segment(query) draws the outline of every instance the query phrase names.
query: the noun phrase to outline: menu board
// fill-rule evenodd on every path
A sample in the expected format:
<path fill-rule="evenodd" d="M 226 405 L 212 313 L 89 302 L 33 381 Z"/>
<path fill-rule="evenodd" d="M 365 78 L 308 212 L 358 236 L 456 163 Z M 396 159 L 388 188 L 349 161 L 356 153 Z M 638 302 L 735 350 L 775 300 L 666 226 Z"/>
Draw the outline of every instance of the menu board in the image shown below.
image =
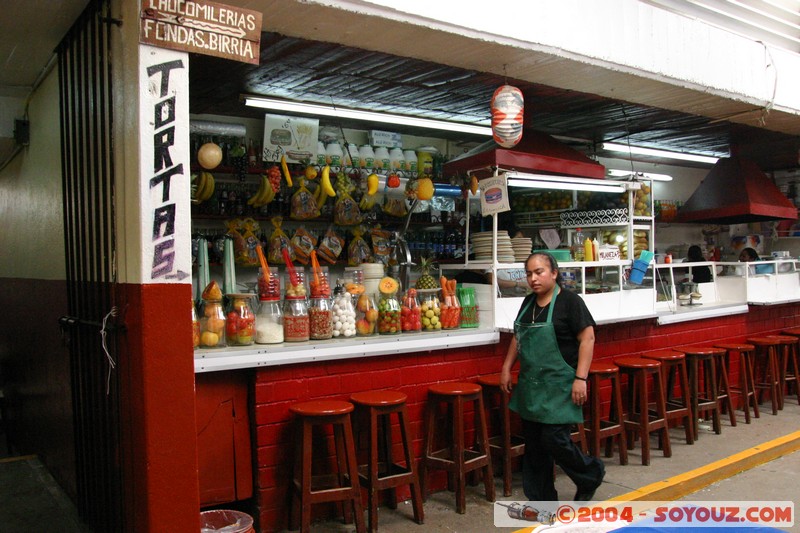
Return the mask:
<path fill-rule="evenodd" d="M 278 162 L 284 154 L 288 163 L 308 163 L 316 160 L 317 155 L 319 124 L 318 119 L 266 114 L 265 119 L 262 160 L 269 162 Z"/>

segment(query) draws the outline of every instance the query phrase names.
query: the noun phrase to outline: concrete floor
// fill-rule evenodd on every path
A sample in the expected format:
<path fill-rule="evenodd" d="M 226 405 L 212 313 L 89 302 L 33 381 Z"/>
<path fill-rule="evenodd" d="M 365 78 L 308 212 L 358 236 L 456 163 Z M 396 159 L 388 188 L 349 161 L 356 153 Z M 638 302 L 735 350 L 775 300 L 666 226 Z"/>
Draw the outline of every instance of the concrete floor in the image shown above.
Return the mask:
<path fill-rule="evenodd" d="M 737 411 L 739 425 L 732 428 L 727 418 L 723 418 L 722 434 L 716 436 L 709 428 L 702 428 L 699 440 L 693 445 L 686 445 L 680 427 L 670 431 L 674 456 L 665 459 L 659 450 L 654 450 L 650 466 L 641 466 L 640 446 L 629 452 L 629 465 L 619 466 L 618 457 L 604 458 L 607 471 L 605 481 L 596 493 L 595 500 L 609 499 L 699 468 L 781 437 L 800 431 L 800 406 L 787 397 L 785 409 L 775 416 L 765 412 L 749 425 L 744 424 L 741 412 Z M 88 533 L 77 517 L 74 505 L 64 494 L 37 458 L 30 456 L 21 458 L 0 458 L 0 531 L 19 533 Z M 520 528 L 494 528 L 494 505 L 484 499 L 482 484 L 467 488 L 467 512 L 463 515 L 456 514 L 454 493 L 443 491 L 430 495 L 425 505 L 425 524 L 414 524 L 411 506 L 408 502 L 399 504 L 397 511 L 382 507 L 379 512 L 380 531 L 391 533 L 412 533 L 416 531 L 428 533 L 481 533 L 489 531 L 512 532 Z M 691 501 L 751 500 L 768 501 L 794 500 L 800 509 L 800 491 L 796 480 L 800 478 L 800 453 L 794 452 L 709 485 L 701 490 L 676 498 Z M 313 532 L 339 533 L 355 531 L 354 525 L 345 525 L 336 519 L 312 525 Z M 521 479 L 518 471 L 514 476 L 512 497 L 502 497 L 502 481 L 496 477 L 497 501 L 525 501 L 521 488 Z M 569 479 L 561 473 L 556 481 L 561 498 L 570 498 L 575 490 Z M 4 436 L 0 435 L 0 451 L 5 449 Z M 790 530 L 800 532 L 800 522 Z"/>

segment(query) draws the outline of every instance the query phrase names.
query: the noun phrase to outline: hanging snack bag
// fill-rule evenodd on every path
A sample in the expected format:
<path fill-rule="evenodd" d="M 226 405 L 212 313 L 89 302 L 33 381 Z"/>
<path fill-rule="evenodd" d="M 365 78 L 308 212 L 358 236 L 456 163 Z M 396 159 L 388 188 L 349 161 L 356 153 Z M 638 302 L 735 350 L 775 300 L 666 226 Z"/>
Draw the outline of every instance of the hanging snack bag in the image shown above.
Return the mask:
<path fill-rule="evenodd" d="M 245 252 L 240 257 L 237 253 L 237 259 L 242 264 L 250 266 L 254 266 L 259 264 L 256 248 L 261 245 L 257 234 L 260 228 L 258 222 L 251 218 L 244 219 L 240 226 L 239 231 L 242 235 L 245 245 Z"/>
<path fill-rule="evenodd" d="M 354 237 L 348 247 L 348 266 L 357 266 L 364 262 L 370 262 L 371 253 L 370 248 L 363 236 L 364 230 L 361 226 L 353 229 L 352 232 Z"/>
<path fill-rule="evenodd" d="M 348 226 L 360 224 L 362 220 L 361 212 L 357 203 L 353 199 L 348 192 L 340 192 L 335 205 L 334 214 L 334 223 L 341 226 Z"/>
<path fill-rule="evenodd" d="M 306 220 L 316 218 L 320 216 L 320 211 L 318 207 L 316 197 L 305 187 L 305 179 L 301 179 L 299 189 L 292 195 L 291 202 L 291 218 L 295 220 Z"/>
<path fill-rule="evenodd" d="M 376 227 L 371 230 L 372 247 L 374 262 L 379 262 L 385 265 L 389 264 L 389 260 L 391 253 L 391 242 L 390 244 L 391 234 L 387 231 Z"/>
<path fill-rule="evenodd" d="M 383 212 L 391 216 L 398 217 L 403 217 L 407 214 L 407 210 L 404 198 L 389 198 L 387 197 L 383 206 Z"/>
<path fill-rule="evenodd" d="M 232 238 L 234 247 L 234 257 L 236 262 L 240 264 L 246 264 L 247 252 L 247 246 L 242 233 L 243 220 L 237 218 L 229 220 L 226 223 L 227 230 L 226 235 Z"/>
<path fill-rule="evenodd" d="M 296 231 L 291 240 L 297 262 L 307 266 L 311 253 L 317 245 L 317 238 L 312 234 L 307 231 L 304 227 L 300 227 Z"/>
<path fill-rule="evenodd" d="M 331 264 L 335 264 L 344 247 L 344 239 L 338 236 L 331 225 L 327 230 L 320 244 L 317 252 L 319 257 Z"/>
<path fill-rule="evenodd" d="M 291 260 L 295 261 L 295 256 L 294 249 L 288 236 L 281 230 L 282 221 L 282 217 L 277 216 L 270 219 L 274 227 L 269 239 L 268 261 L 273 264 L 284 263 L 282 251 L 285 247 L 289 252 Z"/>

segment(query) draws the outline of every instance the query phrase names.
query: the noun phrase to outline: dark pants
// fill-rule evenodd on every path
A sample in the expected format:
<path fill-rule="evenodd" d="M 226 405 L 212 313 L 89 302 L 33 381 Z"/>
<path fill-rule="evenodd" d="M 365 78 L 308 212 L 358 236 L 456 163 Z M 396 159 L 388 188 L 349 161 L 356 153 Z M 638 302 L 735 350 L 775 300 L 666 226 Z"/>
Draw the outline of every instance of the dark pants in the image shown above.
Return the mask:
<path fill-rule="evenodd" d="M 529 421 L 522 419 L 522 426 L 525 443 L 525 451 L 523 463 L 523 490 L 528 501 L 558 501 L 559 497 L 554 484 L 554 463 L 560 467 L 576 485 L 579 491 L 586 492 L 597 488 L 602 482 L 605 468 L 603 462 L 596 457 L 584 455 L 571 439 L 571 425 L 553 425 Z"/>

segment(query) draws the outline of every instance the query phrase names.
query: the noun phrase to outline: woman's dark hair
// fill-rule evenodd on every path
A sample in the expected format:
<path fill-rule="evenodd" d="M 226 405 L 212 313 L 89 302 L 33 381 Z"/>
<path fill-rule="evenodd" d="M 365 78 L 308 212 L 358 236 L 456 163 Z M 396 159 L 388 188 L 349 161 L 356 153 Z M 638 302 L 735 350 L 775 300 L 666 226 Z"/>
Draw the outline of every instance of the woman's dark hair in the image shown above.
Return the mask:
<path fill-rule="evenodd" d="M 748 256 L 747 262 L 748 261 L 757 261 L 759 260 L 759 256 L 757 252 L 753 248 L 747 247 L 743 249 L 742 249 L 740 253 L 740 258 L 743 254 Z"/>
<path fill-rule="evenodd" d="M 562 276 L 557 261 L 553 255 L 548 252 L 538 251 L 533 253 L 526 259 L 525 264 L 527 267 L 527 262 L 531 259 L 536 256 L 540 256 L 545 258 L 549 263 L 551 271 L 557 271 L 557 275 L 555 280 L 559 287 L 562 287 Z"/>
<path fill-rule="evenodd" d="M 693 245 L 688 248 L 687 253 L 687 257 L 690 261 L 695 262 L 700 262 L 705 261 L 705 258 L 703 257 L 701 248 L 697 245 Z"/>

